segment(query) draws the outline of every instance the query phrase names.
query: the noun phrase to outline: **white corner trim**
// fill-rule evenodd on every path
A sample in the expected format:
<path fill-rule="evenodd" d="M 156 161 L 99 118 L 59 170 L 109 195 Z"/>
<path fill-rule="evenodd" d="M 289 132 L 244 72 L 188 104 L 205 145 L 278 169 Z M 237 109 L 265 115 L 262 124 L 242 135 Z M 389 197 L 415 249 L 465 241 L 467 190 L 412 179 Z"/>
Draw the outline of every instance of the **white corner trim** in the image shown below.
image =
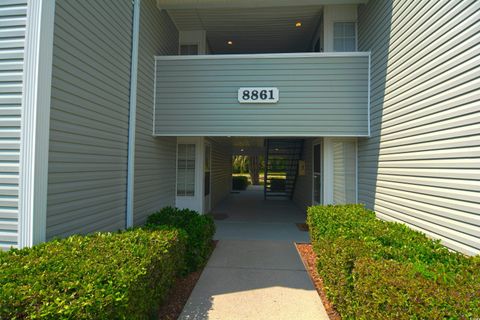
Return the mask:
<path fill-rule="evenodd" d="M 152 119 L 153 119 L 152 126 L 152 136 L 155 136 L 156 130 L 155 126 L 156 122 L 156 98 L 157 92 L 156 94 L 157 84 L 157 61 L 155 58 L 154 65 L 154 73 L 153 78 L 154 76 L 154 82 L 153 87 L 154 85 L 153 92 L 153 109 L 152 107 L 153 112 Z"/>
<path fill-rule="evenodd" d="M 368 120 L 367 118 L 368 128 L 368 137 L 371 137 L 371 54 L 369 51 L 368 60 L 368 95 L 367 108 L 367 112 Z"/>
<path fill-rule="evenodd" d="M 46 237 L 46 218 L 48 174 L 49 130 L 51 90 L 53 44 L 54 22 L 55 0 L 29 0 L 27 6 L 27 16 L 24 61 L 22 104 L 19 182 L 19 239 L 18 244 L 20 248 L 27 247 L 45 241 Z"/>
<path fill-rule="evenodd" d="M 129 228 L 133 226 L 133 213 L 134 191 L 134 181 L 135 159 L 135 144 L 136 122 L 137 89 L 138 65 L 138 60 L 140 17 L 140 0 L 135 0 L 133 4 L 133 15 L 132 38 L 131 76 L 130 83 L 129 121 L 128 146 L 127 171 L 127 192 L 126 215 L 125 227 Z"/>

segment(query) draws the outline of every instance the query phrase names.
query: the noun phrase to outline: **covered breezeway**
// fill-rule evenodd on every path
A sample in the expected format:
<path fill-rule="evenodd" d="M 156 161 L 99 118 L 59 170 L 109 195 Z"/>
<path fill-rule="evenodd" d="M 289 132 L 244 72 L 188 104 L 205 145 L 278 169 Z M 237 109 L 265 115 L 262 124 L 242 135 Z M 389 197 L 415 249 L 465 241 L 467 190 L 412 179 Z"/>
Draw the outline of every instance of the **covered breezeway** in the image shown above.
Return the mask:
<path fill-rule="evenodd" d="M 304 210 L 291 200 L 283 198 L 264 200 L 263 186 L 250 186 L 244 191 L 234 192 L 230 194 L 215 207 L 213 208 L 212 212 L 217 228 L 217 232 L 215 238 L 219 240 L 280 240 L 302 242 L 308 242 L 308 232 L 302 231 L 298 225 L 304 223 L 306 215 Z"/>

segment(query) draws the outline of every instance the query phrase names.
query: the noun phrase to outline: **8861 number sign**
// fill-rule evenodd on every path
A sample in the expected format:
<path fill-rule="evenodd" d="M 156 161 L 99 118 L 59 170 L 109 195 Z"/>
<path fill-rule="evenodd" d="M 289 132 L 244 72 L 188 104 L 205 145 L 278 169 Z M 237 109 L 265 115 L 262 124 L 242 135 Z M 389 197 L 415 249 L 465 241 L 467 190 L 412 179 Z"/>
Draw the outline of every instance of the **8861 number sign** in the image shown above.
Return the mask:
<path fill-rule="evenodd" d="M 278 88 L 264 87 L 261 88 L 257 87 L 250 88 L 238 88 L 238 99 L 239 103 L 277 103 L 279 100 L 279 92 Z"/>

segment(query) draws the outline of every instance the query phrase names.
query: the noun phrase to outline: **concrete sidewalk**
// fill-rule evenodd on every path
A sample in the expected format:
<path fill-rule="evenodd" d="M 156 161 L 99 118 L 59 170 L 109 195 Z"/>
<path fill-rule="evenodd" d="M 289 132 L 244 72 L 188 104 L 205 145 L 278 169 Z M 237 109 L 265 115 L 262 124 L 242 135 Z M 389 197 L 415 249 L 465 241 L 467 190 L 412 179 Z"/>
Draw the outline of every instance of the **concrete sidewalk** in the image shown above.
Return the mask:
<path fill-rule="evenodd" d="M 190 297 L 179 319 L 213 319 L 217 320 L 268 319 L 283 320 L 300 319 L 304 320 L 313 319 L 317 320 L 328 319 L 328 316 L 316 291 L 300 259 L 293 242 L 289 241 L 247 240 L 220 240 Z"/>

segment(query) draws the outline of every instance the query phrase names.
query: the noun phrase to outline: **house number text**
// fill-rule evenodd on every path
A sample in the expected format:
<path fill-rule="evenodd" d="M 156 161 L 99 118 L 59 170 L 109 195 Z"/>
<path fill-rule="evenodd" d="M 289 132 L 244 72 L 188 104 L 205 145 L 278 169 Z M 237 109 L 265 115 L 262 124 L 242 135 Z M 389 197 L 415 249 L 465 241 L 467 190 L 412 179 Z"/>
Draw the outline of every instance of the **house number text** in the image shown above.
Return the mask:
<path fill-rule="evenodd" d="M 266 87 L 253 87 L 249 88 L 238 88 L 238 99 L 239 103 L 277 103 L 279 99 L 279 92 L 278 88 Z"/>

